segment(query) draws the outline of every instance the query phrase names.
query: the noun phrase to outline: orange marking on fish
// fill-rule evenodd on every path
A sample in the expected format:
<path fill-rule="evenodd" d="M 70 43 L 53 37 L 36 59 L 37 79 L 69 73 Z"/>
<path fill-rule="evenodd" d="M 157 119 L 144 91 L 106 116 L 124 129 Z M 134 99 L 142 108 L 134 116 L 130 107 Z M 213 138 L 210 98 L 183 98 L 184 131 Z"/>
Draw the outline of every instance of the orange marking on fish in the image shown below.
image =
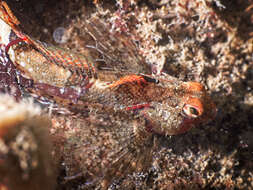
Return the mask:
<path fill-rule="evenodd" d="M 141 82 L 146 83 L 146 81 L 142 76 L 134 75 L 128 75 L 124 77 L 123 77 L 117 81 L 113 83 L 110 86 L 109 84 L 109 88 L 113 88 L 126 83 L 130 83 L 137 82 L 140 86 Z"/>
<path fill-rule="evenodd" d="M 205 90 L 204 86 L 200 83 L 199 82 L 195 82 L 189 81 L 191 82 L 187 82 L 186 81 L 185 86 L 188 92 L 200 92 Z"/>
<path fill-rule="evenodd" d="M 6 13 L 4 16 L 6 21 L 8 21 L 8 25 L 9 24 L 13 26 L 18 25 L 20 24 L 19 20 L 15 17 L 13 13 L 5 1 L 2 1 L 2 4 L 5 10 L 4 12 Z"/>
<path fill-rule="evenodd" d="M 81 65 L 81 61 L 77 59 L 76 59 L 72 61 L 74 62 L 73 63 L 79 67 L 81 68 L 84 67 L 87 69 L 88 69 L 88 65 L 84 63 L 82 64 Z"/>

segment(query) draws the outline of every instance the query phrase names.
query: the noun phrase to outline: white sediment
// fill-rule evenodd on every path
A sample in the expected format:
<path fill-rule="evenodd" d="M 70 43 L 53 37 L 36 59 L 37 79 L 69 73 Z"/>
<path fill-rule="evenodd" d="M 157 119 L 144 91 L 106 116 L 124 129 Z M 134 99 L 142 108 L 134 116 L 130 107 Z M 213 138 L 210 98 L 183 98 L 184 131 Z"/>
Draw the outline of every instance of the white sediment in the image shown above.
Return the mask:
<path fill-rule="evenodd" d="M 0 30 L 0 43 L 6 45 L 9 43 L 9 38 L 11 31 L 11 30 L 10 26 L 6 24 L 3 20 L 0 19 L 0 27 L 1 25 Z"/>

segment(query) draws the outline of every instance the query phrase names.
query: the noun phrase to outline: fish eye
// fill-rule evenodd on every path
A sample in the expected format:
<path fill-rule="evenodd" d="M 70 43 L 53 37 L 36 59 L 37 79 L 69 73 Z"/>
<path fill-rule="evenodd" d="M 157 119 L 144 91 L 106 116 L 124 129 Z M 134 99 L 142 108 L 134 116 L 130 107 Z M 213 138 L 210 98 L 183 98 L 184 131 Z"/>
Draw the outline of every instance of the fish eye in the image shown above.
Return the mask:
<path fill-rule="evenodd" d="M 183 112 L 185 116 L 186 115 L 188 117 L 192 118 L 196 118 L 200 116 L 201 115 L 201 111 L 196 107 L 192 105 L 188 104 L 185 104 L 183 108 Z"/>

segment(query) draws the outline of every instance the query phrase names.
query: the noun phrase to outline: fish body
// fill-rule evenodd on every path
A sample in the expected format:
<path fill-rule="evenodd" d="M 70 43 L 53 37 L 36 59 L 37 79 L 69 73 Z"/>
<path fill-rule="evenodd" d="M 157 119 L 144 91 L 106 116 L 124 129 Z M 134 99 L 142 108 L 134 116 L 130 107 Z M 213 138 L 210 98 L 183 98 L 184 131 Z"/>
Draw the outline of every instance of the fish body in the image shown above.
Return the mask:
<path fill-rule="evenodd" d="M 148 128 L 153 132 L 167 135 L 180 134 L 192 128 L 195 124 L 207 121 L 215 116 L 216 108 L 213 102 L 202 84 L 195 82 L 184 82 L 165 74 L 157 76 L 151 75 L 147 69 L 138 62 L 134 62 L 132 66 L 130 65 L 127 71 L 128 65 L 116 63 L 113 65 L 104 65 L 100 63 L 90 54 L 88 49 L 86 54 L 81 54 L 70 50 L 57 47 L 37 41 L 22 32 L 19 28 L 19 22 L 11 12 L 9 8 L 6 8 L 6 4 L 2 2 L 1 11 L 1 18 L 4 22 L 8 30 L 15 33 L 15 38 L 10 40 L 6 45 L 6 53 L 11 61 L 17 68 L 23 76 L 33 81 L 33 85 L 28 89 L 33 93 L 41 95 L 71 106 L 71 109 L 81 109 L 86 106 L 89 109 L 102 109 L 109 112 L 121 111 L 126 112 L 134 112 L 138 115 L 145 118 Z M 137 72 L 143 69 L 143 73 Z M 97 19 L 96 22 L 102 24 Z M 133 71 L 136 66 L 136 72 Z"/>
<path fill-rule="evenodd" d="M 127 51 L 131 56 L 131 62 L 119 62 L 103 52 L 102 56 L 109 58 L 109 62 L 94 57 L 93 50 L 101 54 L 100 47 L 90 48 L 83 54 L 40 42 L 23 33 L 19 27 L 19 23 L 5 3 L 0 0 L 0 14 L 1 22 L 5 27 L 4 32 L 0 31 L 0 42 L 6 51 L 0 55 L 5 59 L 1 63 L 7 62 L 15 67 L 21 76 L 31 81 L 30 85 L 26 85 L 25 89 L 29 92 L 56 102 L 74 112 L 85 113 L 89 116 L 83 116 L 79 118 L 69 117 L 52 117 L 53 122 L 58 123 L 63 126 L 70 122 L 69 128 L 74 131 L 68 134 L 64 131 L 58 134 L 66 141 L 68 146 L 63 148 L 61 143 L 55 143 L 56 150 L 64 150 L 58 154 L 63 154 L 64 162 L 70 168 L 68 176 L 73 175 L 79 171 L 84 176 L 91 179 L 104 178 L 107 182 L 116 176 L 121 176 L 132 171 L 142 171 L 149 166 L 156 143 L 156 135 L 175 135 L 184 133 L 199 123 L 204 123 L 214 118 L 216 114 L 216 107 L 203 85 L 197 82 L 184 82 L 166 74 L 154 75 L 148 67 L 136 56 L 131 44 L 126 38 L 118 38 L 118 42 L 128 47 Z M 86 25 L 89 31 L 95 31 L 94 26 L 101 28 L 107 28 L 100 20 L 96 19 Z M 108 187 L 108 183 L 103 186 Z"/>

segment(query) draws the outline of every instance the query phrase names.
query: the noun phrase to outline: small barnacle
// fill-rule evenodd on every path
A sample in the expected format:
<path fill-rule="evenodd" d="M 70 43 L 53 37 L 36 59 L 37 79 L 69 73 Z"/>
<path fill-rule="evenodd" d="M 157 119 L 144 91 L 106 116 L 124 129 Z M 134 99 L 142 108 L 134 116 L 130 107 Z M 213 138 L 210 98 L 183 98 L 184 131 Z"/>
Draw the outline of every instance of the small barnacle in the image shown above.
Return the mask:
<path fill-rule="evenodd" d="M 48 128 L 50 124 L 49 120 L 46 118 L 41 116 L 41 109 L 28 101 L 23 101 L 18 103 L 8 95 L 0 95 L 0 187 L 3 186 L 11 190 L 40 190 L 44 189 L 53 190 L 55 183 L 55 173 L 53 167 L 53 162 L 51 156 L 51 147 Z"/>
<path fill-rule="evenodd" d="M 66 29 L 63 27 L 59 27 L 55 29 L 53 33 L 53 40 L 54 38 L 55 42 L 60 43 L 66 43 L 69 38 L 69 34 L 68 36 Z"/>

